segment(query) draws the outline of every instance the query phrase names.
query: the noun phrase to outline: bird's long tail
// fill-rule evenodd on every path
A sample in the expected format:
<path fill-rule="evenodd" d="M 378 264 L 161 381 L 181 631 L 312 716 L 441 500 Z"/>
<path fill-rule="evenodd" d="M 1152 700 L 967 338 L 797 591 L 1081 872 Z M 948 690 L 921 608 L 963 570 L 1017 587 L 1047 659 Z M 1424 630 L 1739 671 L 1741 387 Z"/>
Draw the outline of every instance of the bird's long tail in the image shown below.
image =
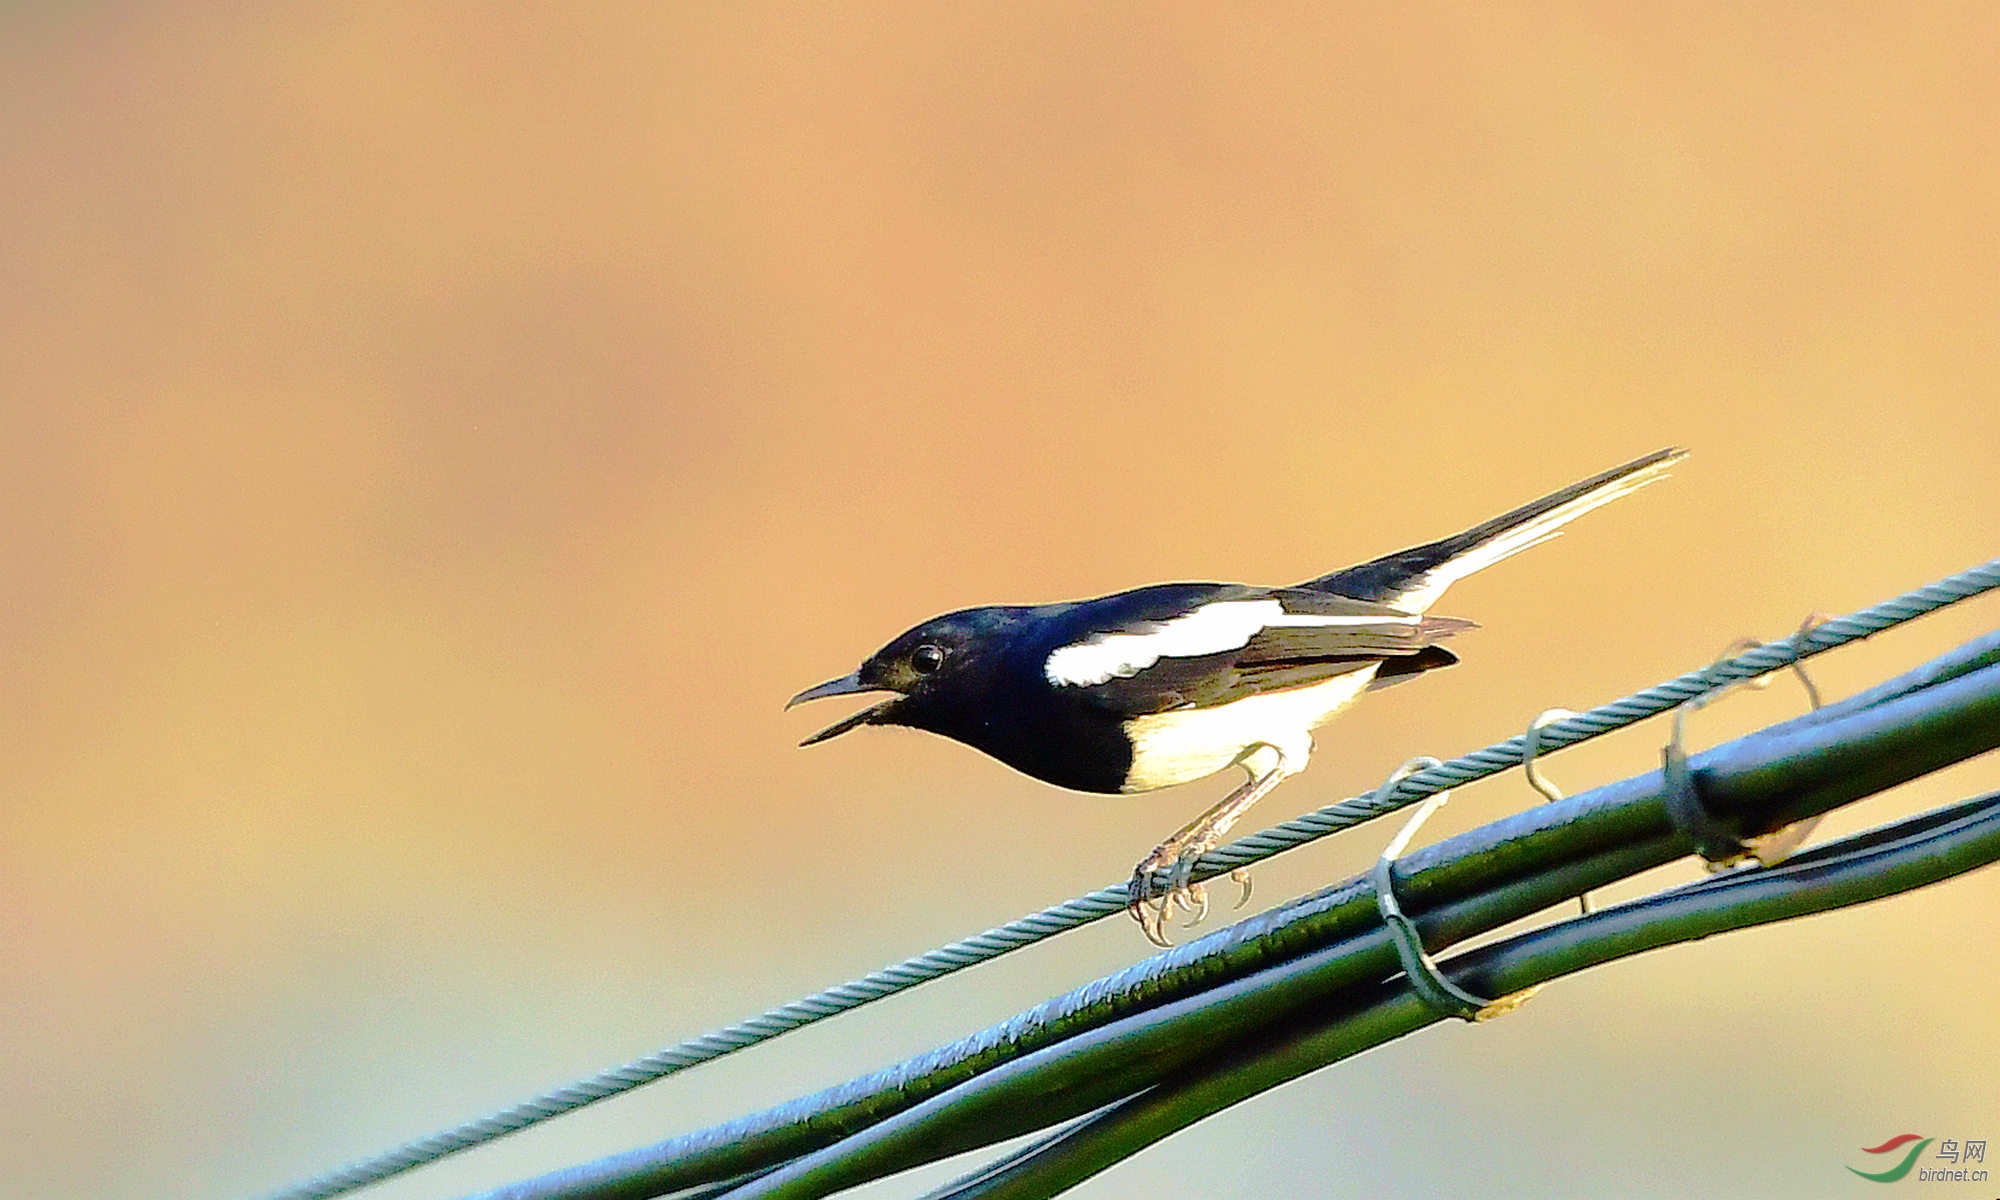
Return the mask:
<path fill-rule="evenodd" d="M 1687 455 L 1685 450 L 1669 447 L 1560 490 L 1454 536 L 1401 551 L 1308 581 L 1302 587 L 1391 605 L 1409 612 L 1424 612 L 1453 582 L 1556 536 L 1568 521 L 1665 477 L 1669 468 Z"/>

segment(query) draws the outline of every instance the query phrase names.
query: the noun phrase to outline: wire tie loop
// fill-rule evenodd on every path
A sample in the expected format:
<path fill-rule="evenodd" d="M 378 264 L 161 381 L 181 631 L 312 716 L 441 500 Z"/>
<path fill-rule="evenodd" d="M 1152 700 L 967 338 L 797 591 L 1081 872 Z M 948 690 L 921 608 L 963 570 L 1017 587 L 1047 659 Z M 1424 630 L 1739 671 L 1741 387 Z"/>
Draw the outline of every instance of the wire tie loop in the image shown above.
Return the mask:
<path fill-rule="evenodd" d="M 1474 1022 L 1494 1003 L 1471 994 L 1444 977 L 1424 949 L 1416 926 L 1402 909 L 1393 889 L 1392 868 L 1422 824 L 1449 800 L 1449 789 L 1425 799 L 1383 850 L 1370 875 L 1379 914 L 1389 932 L 1401 964 L 1414 992 L 1430 1007 L 1442 1014 Z M 1398 766 L 1375 793 L 1378 801 L 1389 799 L 1403 779 L 1420 770 L 1442 765 L 1439 759 L 1421 755 Z"/>
<path fill-rule="evenodd" d="M 1702 799 L 1685 750 L 1686 714 L 1730 693 L 1737 685 L 1760 690 L 1770 683 L 1768 674 L 1688 699 L 1674 709 L 1670 740 L 1662 751 L 1665 810 L 1677 829 L 1688 837 L 1711 871 L 1720 870 L 1751 859 L 1767 867 L 1786 858 L 1801 844 L 1819 822 L 1817 816 L 1757 837 L 1744 839 L 1714 819 Z M 1788 665 L 1800 680 L 1813 711 L 1822 707 L 1822 696 L 1802 661 L 1795 660 Z M 1796 649 L 1810 631 L 1829 619 L 1816 611 L 1806 616 L 1790 640 Z M 1715 661 L 1719 663 L 1743 651 L 1762 645 L 1757 639 L 1746 637 L 1732 641 Z"/>
<path fill-rule="evenodd" d="M 1543 775 L 1537 762 L 1541 739 L 1541 729 L 1557 721 L 1581 715 L 1566 708 L 1557 707 L 1544 710 L 1533 718 L 1525 733 L 1522 765 L 1525 777 L 1530 785 L 1550 802 L 1558 802 L 1565 798 L 1563 791 Z"/>
<path fill-rule="evenodd" d="M 1566 708 L 1557 707 L 1545 710 L 1534 717 L 1524 734 L 1522 768 L 1527 782 L 1551 803 L 1560 801 L 1565 798 L 1563 791 L 1543 774 L 1537 762 L 1543 727 L 1556 721 L 1572 718 L 1581 715 Z M 1589 915 L 1593 909 L 1587 892 L 1579 893 L 1576 897 L 1582 915 Z"/>

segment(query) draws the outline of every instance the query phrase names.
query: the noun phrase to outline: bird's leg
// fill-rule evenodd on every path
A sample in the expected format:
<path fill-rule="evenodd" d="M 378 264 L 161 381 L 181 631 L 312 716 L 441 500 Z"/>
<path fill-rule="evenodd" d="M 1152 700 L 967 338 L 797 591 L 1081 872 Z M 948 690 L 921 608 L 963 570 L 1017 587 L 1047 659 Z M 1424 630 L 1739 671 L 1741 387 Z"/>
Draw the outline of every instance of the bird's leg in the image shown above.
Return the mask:
<path fill-rule="evenodd" d="M 1165 920 L 1176 904 L 1195 915 L 1190 924 L 1197 923 L 1207 914 L 1206 884 L 1189 882 L 1194 864 L 1205 853 L 1217 847 L 1230 827 L 1259 799 L 1292 773 L 1275 747 L 1260 744 L 1240 760 L 1250 778 L 1229 796 L 1160 844 L 1136 866 L 1128 888 L 1128 910 L 1151 942 L 1164 947 L 1170 944 L 1164 933 Z M 1230 875 L 1244 889 L 1238 907 L 1249 898 L 1248 871 L 1240 867 Z M 1152 877 L 1162 869 L 1170 870 L 1165 888 L 1158 888 Z"/>

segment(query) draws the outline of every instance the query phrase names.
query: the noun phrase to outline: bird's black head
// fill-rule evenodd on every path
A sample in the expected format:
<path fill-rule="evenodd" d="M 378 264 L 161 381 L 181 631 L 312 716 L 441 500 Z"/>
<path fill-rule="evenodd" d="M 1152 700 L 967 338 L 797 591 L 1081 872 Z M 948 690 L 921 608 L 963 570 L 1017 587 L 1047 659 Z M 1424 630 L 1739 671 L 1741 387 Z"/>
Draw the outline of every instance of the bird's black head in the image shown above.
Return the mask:
<path fill-rule="evenodd" d="M 899 635 L 868 658 L 856 672 L 805 690 L 791 699 L 785 707 L 820 698 L 877 691 L 898 693 L 809 736 L 800 745 L 811 745 L 865 724 L 894 724 L 945 731 L 939 724 L 977 704 L 993 685 L 999 672 L 998 654 L 1006 643 L 1005 634 L 1030 610 L 1008 607 L 988 607 L 958 611 L 931 619 Z"/>

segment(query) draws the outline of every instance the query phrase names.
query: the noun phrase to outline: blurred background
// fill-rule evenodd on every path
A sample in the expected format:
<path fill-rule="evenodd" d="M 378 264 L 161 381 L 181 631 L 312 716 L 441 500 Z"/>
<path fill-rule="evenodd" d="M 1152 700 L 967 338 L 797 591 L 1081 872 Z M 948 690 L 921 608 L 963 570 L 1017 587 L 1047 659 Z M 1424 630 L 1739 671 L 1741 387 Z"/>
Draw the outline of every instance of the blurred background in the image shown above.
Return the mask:
<path fill-rule="evenodd" d="M 1439 611 L 1478 619 L 1459 667 L 1383 694 L 1323 732 L 1313 768 L 1252 813 L 1251 829 L 1369 788 L 1410 754 L 1454 755 L 1692 668 L 1741 635 L 1783 636 L 1809 611 L 1845 612 L 2000 554 L 2000 12 L 1988 5 L 258 5 L 23 4 L 0 8 L 0 1054 L 0 1192 L 21 1197 L 248 1197 L 1110 882 L 1234 781 L 1126 798 L 1063 794 L 941 739 L 880 729 L 797 750 L 840 706 L 780 707 L 912 623 L 955 606 L 1073 598 L 1170 578 L 1285 583 L 1449 532 L 1663 444 L 1694 449 L 1672 481 L 1584 519 L 1562 540 L 1457 587 Z M 1894 1134 L 2000 1140 L 1992 950 L 2000 872 L 1874 906 L 1659 953 L 1562 982 L 1504 1022 L 1432 1030 L 1243 1104 L 1085 1185 L 1080 1195 L 1865 1196 L 1845 1167 Z M 705 1125 L 926 1049 L 1147 954 L 1129 922 L 1113 921 L 376 1188 L 371 1197 L 446 1197 Z M 1991 597 L 1820 660 L 1820 685 L 1841 696 L 2000 623 Z M 1259 868 L 1260 906 L 1352 874 L 1391 832 L 1369 827 Z M 1549 762 L 1570 791 L 1657 766 L 1658 721 Z M 2000 785 L 1984 760 L 1837 814 L 1836 833 Z M 1797 712 L 1799 688 L 1786 679 L 1693 720 L 1703 745 Z M 1538 799 L 1515 774 L 1464 792 L 1426 837 L 1492 820 Z M 910 1196 L 963 1164 L 872 1190 Z M 1692 877 L 1682 865 L 1616 894 Z"/>

